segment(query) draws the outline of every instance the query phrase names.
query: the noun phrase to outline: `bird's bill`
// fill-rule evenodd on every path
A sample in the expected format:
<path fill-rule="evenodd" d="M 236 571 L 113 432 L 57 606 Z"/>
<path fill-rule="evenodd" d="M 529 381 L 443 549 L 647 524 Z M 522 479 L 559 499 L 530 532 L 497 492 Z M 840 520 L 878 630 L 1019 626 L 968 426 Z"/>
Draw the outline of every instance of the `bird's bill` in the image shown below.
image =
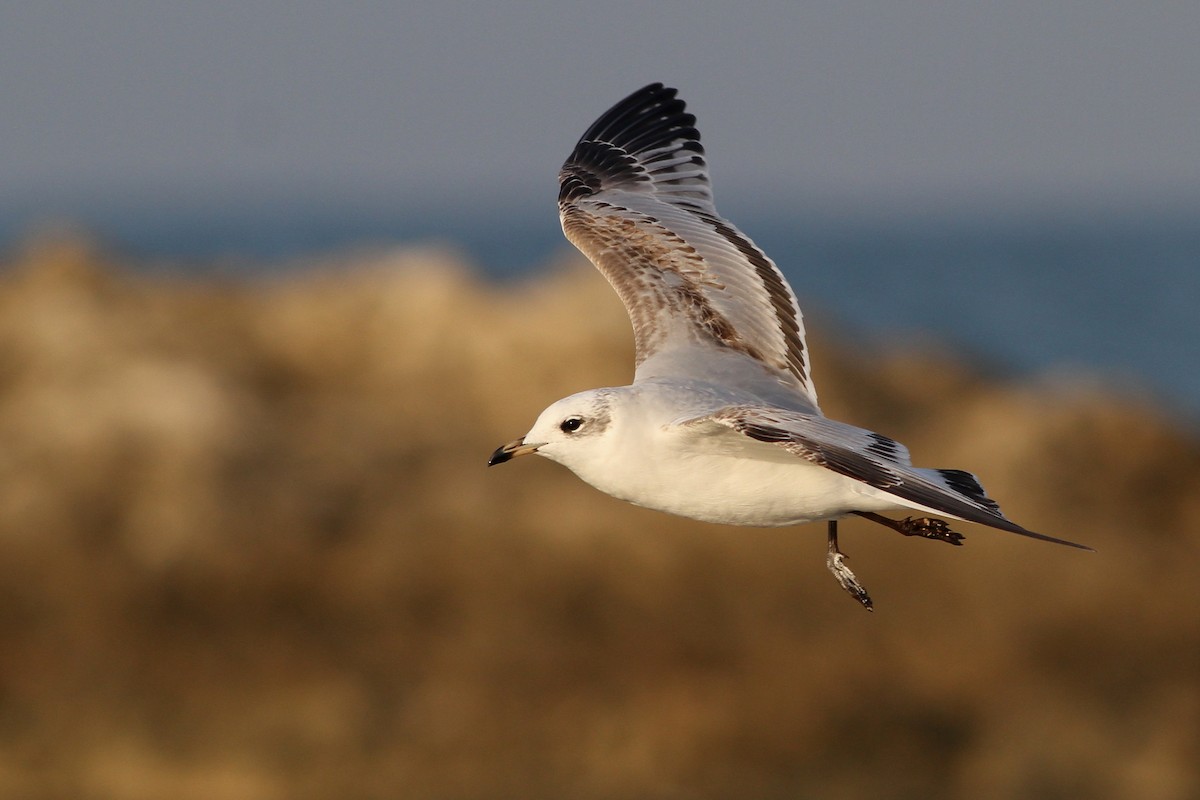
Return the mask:
<path fill-rule="evenodd" d="M 509 461 L 516 457 L 537 452 L 539 445 L 525 444 L 523 437 L 514 440 L 503 445 L 495 450 L 489 459 L 488 466 L 492 466 Z"/>

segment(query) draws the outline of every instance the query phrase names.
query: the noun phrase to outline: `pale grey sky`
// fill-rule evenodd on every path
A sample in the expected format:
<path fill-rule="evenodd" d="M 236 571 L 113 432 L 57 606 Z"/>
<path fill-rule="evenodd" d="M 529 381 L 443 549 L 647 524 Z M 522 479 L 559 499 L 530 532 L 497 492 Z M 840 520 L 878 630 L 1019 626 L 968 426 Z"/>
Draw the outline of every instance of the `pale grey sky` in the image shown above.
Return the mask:
<path fill-rule="evenodd" d="M 718 197 L 780 199 L 802 205 L 892 209 L 910 205 L 1075 200 L 1119 205 L 1156 197 L 1195 203 L 1200 197 L 1200 6 L 1197 2 L 772 2 L 499 2 L 478 3 L 162 2 L 69 0 L 0 6 L 0 208 L 82 196 L 173 203 L 255 196 L 405 197 L 411 202 L 512 196 L 526 203 L 552 197 L 557 167 L 585 126 L 611 103 L 653 79 L 677 85 L 694 112 L 711 155 Z"/>

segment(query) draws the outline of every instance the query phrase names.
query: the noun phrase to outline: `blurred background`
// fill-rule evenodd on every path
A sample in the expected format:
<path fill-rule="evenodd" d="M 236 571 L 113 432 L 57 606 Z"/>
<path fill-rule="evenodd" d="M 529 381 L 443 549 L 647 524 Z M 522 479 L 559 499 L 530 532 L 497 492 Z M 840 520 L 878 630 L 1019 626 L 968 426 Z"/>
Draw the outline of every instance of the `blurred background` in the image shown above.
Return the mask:
<path fill-rule="evenodd" d="M 1200 474 L 1198 337 L 1200 242 L 1200 10 L 1195 5 L 893 4 L 499 3 L 425 4 L 210 3 L 187 8 L 123 0 L 111 3 L 8 4 L 0 9 L 0 796 L 25 798 L 638 797 L 1190 798 L 1200 796 Z M 525 431 L 544 405 L 575 390 L 629 381 L 632 345 L 624 312 L 606 283 L 561 239 L 554 204 L 557 168 L 583 129 L 613 102 L 655 79 L 679 87 L 704 136 L 720 209 L 781 264 L 807 311 L 816 378 L 826 413 L 905 440 L 919 464 L 970 469 L 1023 525 L 1096 546 L 1093 556 L 965 525 L 966 548 L 906 540 L 870 524 L 846 523 L 842 542 L 878 607 L 866 615 L 825 572 L 823 526 L 764 531 L 704 525 L 622 505 L 538 459 L 486 471 L 490 450 Z"/>

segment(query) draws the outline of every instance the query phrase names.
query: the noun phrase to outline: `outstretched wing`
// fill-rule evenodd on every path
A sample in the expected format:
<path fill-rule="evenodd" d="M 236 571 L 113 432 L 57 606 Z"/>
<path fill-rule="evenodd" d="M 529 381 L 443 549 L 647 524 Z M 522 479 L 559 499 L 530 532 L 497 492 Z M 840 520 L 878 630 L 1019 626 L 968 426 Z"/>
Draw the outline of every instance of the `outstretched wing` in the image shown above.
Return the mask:
<path fill-rule="evenodd" d="M 906 447 L 887 437 L 821 416 L 759 406 L 733 405 L 700 417 L 679 421 L 685 425 L 719 424 L 756 440 L 776 445 L 797 456 L 878 489 L 913 507 L 1042 540 L 1089 550 L 1087 546 L 1031 531 L 1007 519 L 995 502 L 987 496 L 975 475 L 959 470 L 912 467 Z"/>
<path fill-rule="evenodd" d="M 580 139 L 560 172 L 559 208 L 564 234 L 604 273 L 626 307 L 634 329 L 638 380 L 656 376 L 702 377 L 716 347 L 754 360 L 816 408 L 818 403 L 811 379 L 801 314 L 793 292 L 774 263 L 742 233 L 718 215 L 713 202 L 708 172 L 695 122 L 674 90 L 656 82 L 627 97 L 599 118 Z"/>

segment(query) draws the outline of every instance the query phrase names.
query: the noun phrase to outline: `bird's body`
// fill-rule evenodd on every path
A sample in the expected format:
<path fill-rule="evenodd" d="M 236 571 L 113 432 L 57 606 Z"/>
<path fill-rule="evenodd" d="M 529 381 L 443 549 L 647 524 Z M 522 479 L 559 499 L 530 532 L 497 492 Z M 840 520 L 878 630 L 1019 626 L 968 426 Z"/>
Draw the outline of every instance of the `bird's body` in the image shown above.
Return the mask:
<path fill-rule="evenodd" d="M 631 386 L 601 390 L 611 413 L 602 436 L 586 449 L 542 447 L 539 452 L 571 469 L 581 479 L 607 494 L 640 506 L 708 522 L 748 526 L 777 527 L 841 517 L 854 511 L 929 510 L 914 503 L 903 504 L 874 487 L 798 457 L 774 444 L 753 440 L 722 424 L 695 422 L 735 403 L 758 403 L 757 398 L 693 381 L 654 379 Z M 569 397 L 563 409 L 555 409 L 553 420 L 581 406 Z"/>
<path fill-rule="evenodd" d="M 525 436 L 497 449 L 490 465 L 532 452 L 563 464 L 599 490 L 638 505 L 704 521 L 749 526 L 780 526 L 829 519 L 829 566 L 842 585 L 870 609 L 870 599 L 843 563 L 836 537 L 836 519 L 856 513 L 908 534 L 960 544 L 962 536 L 932 518 L 890 520 L 878 512 L 919 512 L 975 522 L 1038 539 L 1082 547 L 1028 530 L 1007 519 L 969 472 L 913 467 L 906 448 L 889 437 L 826 418 L 818 405 L 798 302 L 781 272 L 763 252 L 715 210 L 699 134 L 675 91 L 653 83 L 612 107 L 585 132 L 560 172 L 559 208 L 564 232 L 610 281 L 629 313 L 635 336 L 635 380 L 630 386 L 583 391 L 548 406 Z"/>

